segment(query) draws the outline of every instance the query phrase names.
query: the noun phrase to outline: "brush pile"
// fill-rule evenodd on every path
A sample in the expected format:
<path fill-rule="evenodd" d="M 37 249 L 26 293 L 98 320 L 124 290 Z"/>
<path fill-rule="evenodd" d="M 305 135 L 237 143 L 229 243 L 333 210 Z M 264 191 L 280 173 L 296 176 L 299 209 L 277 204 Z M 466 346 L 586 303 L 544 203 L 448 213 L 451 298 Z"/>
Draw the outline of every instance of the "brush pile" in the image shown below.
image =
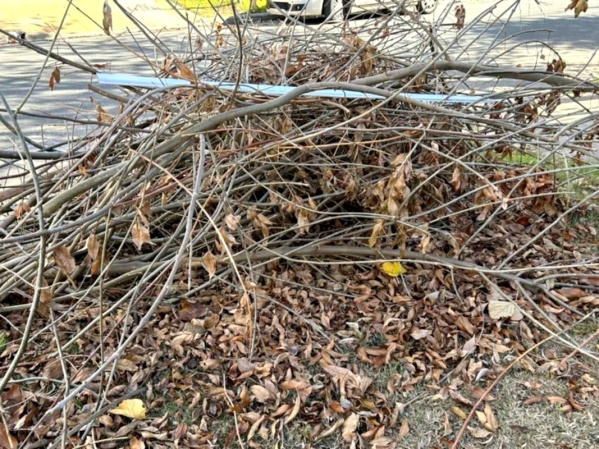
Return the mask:
<path fill-rule="evenodd" d="M 585 190 L 592 146 L 599 133 L 599 126 L 563 128 L 550 118 L 563 96 L 583 94 L 596 86 L 567 76 L 558 56 L 544 71 L 524 71 L 455 62 L 444 56 L 437 38 L 415 38 L 399 52 L 398 47 L 417 26 L 404 17 L 402 26 L 391 27 L 386 19 L 362 29 L 308 33 L 299 25 L 282 28 L 270 38 L 251 29 L 216 27 L 210 36 L 191 34 L 187 54 L 165 54 L 160 77 L 189 79 L 191 87 L 111 90 L 112 110 L 98 109 L 98 132 L 74 143 L 64 157 L 38 168 L 36 178 L 3 193 L 0 284 L 5 345 L 1 357 L 5 375 L 12 360 L 17 362 L 2 397 L 8 425 L 3 438 L 33 447 L 58 447 L 66 434 L 67 446 L 86 445 L 109 448 L 143 441 L 153 447 L 225 447 L 233 442 L 267 448 L 281 426 L 310 425 L 304 441 L 316 444 L 331 438 L 379 442 L 378 447 L 391 447 L 401 423 L 396 396 L 420 383 L 434 386 L 442 397 L 463 398 L 460 388 L 485 374 L 493 379 L 500 367 L 546 337 L 574 325 L 599 305 L 596 228 L 584 216 L 597 213 L 591 201 L 597 189 Z M 473 104 L 419 101 L 408 94 L 469 94 L 482 76 L 513 80 Z M 222 90 L 202 83 L 205 79 L 293 86 L 297 89 L 282 97 Z M 381 95 L 378 100 L 305 97 L 303 93 L 328 87 Z M 115 409 L 118 403 L 132 397 L 144 400 L 145 411 Z M 534 371 L 540 361 L 531 355 L 521 358 L 519 365 Z M 382 387 L 374 379 L 391 364 L 396 368 Z M 560 369 L 559 360 L 544 360 L 549 369 Z M 224 432 L 215 424 L 234 417 Z M 18 353 L 24 335 L 29 343 L 23 354 Z M 573 347 L 568 336 L 554 337 Z"/>

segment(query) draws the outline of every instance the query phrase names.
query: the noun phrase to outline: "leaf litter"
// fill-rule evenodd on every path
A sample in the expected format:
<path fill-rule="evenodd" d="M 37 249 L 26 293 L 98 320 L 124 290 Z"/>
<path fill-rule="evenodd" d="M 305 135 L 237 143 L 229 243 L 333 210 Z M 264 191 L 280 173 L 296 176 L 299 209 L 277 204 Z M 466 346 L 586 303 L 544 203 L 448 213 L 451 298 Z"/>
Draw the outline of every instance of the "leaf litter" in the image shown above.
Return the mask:
<path fill-rule="evenodd" d="M 45 186 L 46 200 L 36 203 L 34 194 L 5 201 L 2 227 L 5 231 L 1 299 L 7 340 L 1 355 L 5 367 L 17 356 L 23 329 L 31 323 L 33 334 L 2 396 L 7 424 L 0 429 L 1 446 L 57 447 L 65 431 L 68 447 L 191 447 L 263 447 L 279 443 L 286 429 L 304 426 L 300 444 L 309 447 L 337 440 L 340 447 L 393 448 L 418 432 L 405 414 L 404 396 L 424 386 L 447 405 L 436 448 L 460 444 L 453 423 L 463 424 L 474 441 L 493 438 L 503 427 L 487 387 L 515 359 L 520 369 L 569 377 L 569 391 L 560 396 L 531 394 L 525 405 L 547 402 L 567 413 L 581 412 L 598 391 L 592 372 L 582 369 L 586 348 L 560 331 L 576 328 L 598 308 L 595 224 L 583 218 L 597 213 L 594 202 L 562 194 L 560 177 L 541 163 L 525 165 L 512 162 L 534 147 L 539 161 L 561 148 L 546 134 L 569 131 L 575 168 L 599 132 L 544 128 L 538 123 L 552 114 L 566 83 L 565 63 L 557 56 L 539 79 L 549 80 L 549 88 L 528 94 L 524 87 L 490 104 L 437 106 L 415 101 L 323 100 L 298 97 L 280 103 L 258 94 L 226 93 L 202 84 L 145 95 L 128 89 L 115 115 L 96 104 L 98 122 L 115 125 L 74 144 L 70 182 L 58 177 Z M 193 59 L 167 54 L 160 65 L 163 75 L 197 82 L 202 78 L 302 86 L 346 81 L 391 92 L 403 85 L 406 93 L 468 91 L 469 74 L 457 78 L 442 69 L 416 77 L 429 57 L 427 45 L 409 59 L 408 71 L 390 52 L 406 34 L 404 27 L 391 31 L 377 21 L 378 31 L 343 29 L 341 41 L 323 33 L 317 47 L 309 37 L 296 36 L 293 45 L 285 31 L 264 40 L 251 28 L 241 40 L 216 25 L 209 36 L 198 35 L 191 52 L 209 64 L 192 66 Z M 40 243 L 36 210 L 62 223 L 44 244 L 50 255 L 41 267 L 32 258 Z M 573 350 L 573 356 L 525 351 L 550 336 Z M 30 319 L 38 269 L 43 277 L 38 308 Z M 227 65 L 239 44 L 244 46 L 244 67 Z M 112 10 L 105 1 L 103 30 L 110 35 Z M 57 65 L 48 82 L 51 91 L 62 77 Z M 465 9 L 456 9 L 457 29 L 464 27 Z M 585 82 L 578 80 L 570 84 L 582 91 Z M 365 31 L 374 37 L 370 44 L 362 39 Z"/>

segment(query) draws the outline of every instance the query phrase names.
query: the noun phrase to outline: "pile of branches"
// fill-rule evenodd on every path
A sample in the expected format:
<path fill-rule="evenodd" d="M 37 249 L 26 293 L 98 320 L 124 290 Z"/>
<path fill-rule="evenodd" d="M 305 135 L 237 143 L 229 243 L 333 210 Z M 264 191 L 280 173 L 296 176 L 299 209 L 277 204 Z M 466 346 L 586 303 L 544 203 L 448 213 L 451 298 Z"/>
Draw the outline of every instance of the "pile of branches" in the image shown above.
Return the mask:
<path fill-rule="evenodd" d="M 9 431 L 32 446 L 56 447 L 65 435 L 72 444 L 86 444 L 93 438 L 123 437 L 124 417 L 105 414 L 124 398 L 141 396 L 152 413 L 166 401 L 157 390 L 179 389 L 185 407 L 198 408 L 197 424 L 171 430 L 158 413 L 151 422 L 133 421 L 125 429 L 150 440 L 172 430 L 188 447 L 222 446 L 238 438 L 268 438 L 271 423 L 296 418 L 313 424 L 312 441 L 332 435 L 327 422 L 340 426 L 365 406 L 370 416 L 359 430 L 365 439 L 396 425 L 398 412 L 373 391 L 372 378 L 356 362 L 376 370 L 390 363 L 402 363 L 385 394 L 402 392 L 421 381 L 437 384 L 448 376 L 466 382 L 551 336 L 575 348 L 562 332 L 598 307 L 596 251 L 581 242 L 596 230 L 582 218 L 592 211 L 595 192 L 564 193 L 584 170 L 599 127 L 559 129 L 549 119 L 563 94 L 578 95 L 596 86 L 565 75 L 559 57 L 545 71 L 521 71 L 443 59 L 437 38 L 416 41 L 409 56 L 391 52 L 405 32 L 382 21 L 368 37 L 363 30 L 344 29 L 340 35 L 298 33 L 299 23 L 267 38 L 248 29 L 216 27 L 212 36 L 191 35 L 188 55 L 165 54 L 160 77 L 188 79 L 191 86 L 150 90 L 127 88 L 118 93 L 93 88 L 116 102 L 112 112 L 98 111 L 98 132 L 76 142 L 61 158 L 37 167 L 30 158 L 31 179 L 2 193 L 0 300 L 7 343 L 2 354 L 4 388 L 15 379 L 6 400 L 14 417 Z M 473 80 L 482 76 L 518 80 L 518 86 L 491 93 L 477 104 L 422 102 L 409 93 L 468 94 Z M 203 83 L 205 79 L 289 85 L 295 88 L 281 97 L 225 90 Z M 332 88 L 378 95 L 379 100 L 304 97 L 310 91 Z M 223 415 L 234 415 L 238 426 L 217 438 L 210 424 Z M 532 370 L 537 361 L 524 356 L 519 363 Z"/>

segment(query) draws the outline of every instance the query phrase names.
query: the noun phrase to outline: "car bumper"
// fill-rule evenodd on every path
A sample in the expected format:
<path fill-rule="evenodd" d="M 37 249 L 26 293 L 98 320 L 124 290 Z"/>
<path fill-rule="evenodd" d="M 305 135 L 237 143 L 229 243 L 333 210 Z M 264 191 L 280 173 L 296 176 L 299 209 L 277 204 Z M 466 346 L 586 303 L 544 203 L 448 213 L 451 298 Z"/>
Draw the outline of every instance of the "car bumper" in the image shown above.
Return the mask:
<path fill-rule="evenodd" d="M 290 16 L 314 17 L 318 17 L 322 15 L 322 1 L 306 0 L 289 0 L 285 1 L 277 0 L 268 0 L 267 12 L 270 14 L 280 15 L 281 11 Z"/>
<path fill-rule="evenodd" d="M 319 17 L 322 15 L 323 1 L 325 0 L 268 0 L 267 11 L 270 14 L 277 15 L 281 15 L 281 11 L 285 14 L 291 16 L 314 17 Z M 404 6 L 406 10 L 416 10 L 419 0 L 405 0 Z M 360 8 L 351 10 L 354 13 L 360 13 Z"/>

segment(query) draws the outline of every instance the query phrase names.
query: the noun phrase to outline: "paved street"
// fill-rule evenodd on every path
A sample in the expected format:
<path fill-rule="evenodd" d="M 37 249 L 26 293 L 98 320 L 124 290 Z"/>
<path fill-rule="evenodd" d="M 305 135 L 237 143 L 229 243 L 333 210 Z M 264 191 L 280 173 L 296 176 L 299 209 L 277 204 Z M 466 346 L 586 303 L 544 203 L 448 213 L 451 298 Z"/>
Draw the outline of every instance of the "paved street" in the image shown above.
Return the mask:
<path fill-rule="evenodd" d="M 489 18 L 473 27 L 448 53 L 462 61 L 478 63 L 484 49 L 492 45 L 493 49 L 481 62 L 494 62 L 501 65 L 544 68 L 554 55 L 541 43 L 546 43 L 559 52 L 568 64 L 568 73 L 580 73 L 585 78 L 599 77 L 599 57 L 596 52 L 599 41 L 599 6 L 592 5 L 587 13 L 575 20 L 571 11 L 563 12 L 567 1 L 537 5 L 534 1 L 522 2 L 506 26 L 507 16 L 499 14 L 512 4 L 503 1 L 495 8 L 495 17 L 500 17 L 495 23 Z M 116 33 L 119 40 L 129 46 L 129 51 L 103 34 L 71 36 L 59 39 L 54 49 L 56 53 L 74 60 L 81 58 L 93 64 L 109 64 L 112 72 L 120 72 L 153 75 L 152 71 L 142 58 L 146 58 L 158 66 L 164 57 L 148 44 L 146 39 L 138 33 L 133 35 L 122 29 Z M 61 81 L 52 92 L 48 87 L 48 79 L 56 64 L 50 60 L 43 70 L 39 82 L 22 110 L 29 113 L 48 114 L 94 120 L 96 115 L 95 109 L 98 104 L 106 106 L 106 99 L 95 95 L 87 89 L 87 84 L 94 80 L 92 76 L 65 65 L 61 65 Z M 12 108 L 16 108 L 27 94 L 44 64 L 44 57 L 14 44 L 0 44 L 0 90 Z M 45 120 L 23 116 L 18 120 L 26 135 L 46 145 L 58 143 L 92 131 L 97 125 L 74 125 L 64 120 Z M 161 39 L 176 53 L 187 45 L 187 29 L 173 29 L 184 22 L 165 14 L 164 26 L 170 29 L 158 32 Z M 494 2 L 487 0 L 465 0 L 466 26 L 481 12 L 493 6 Z M 444 1 L 433 16 L 425 18 L 433 21 L 445 18 L 444 23 L 452 24 L 455 20 L 453 14 L 454 4 Z M 15 149 L 15 137 L 2 128 L 0 132 L 0 150 Z M 448 25 L 438 37 L 441 43 L 448 45 L 457 33 Z M 264 23 L 259 26 L 264 33 L 272 33 L 281 23 Z M 596 111 L 597 101 L 589 97 L 585 100 L 589 108 Z M 363 27 L 368 24 L 364 20 L 351 22 L 351 27 Z M 34 40 L 35 44 L 48 48 L 50 40 Z M 478 88 L 494 89 L 494 81 L 481 84 Z M 203 22 L 197 22 L 205 31 L 210 27 Z M 311 24 L 306 27 L 307 32 L 319 24 Z M 566 104 L 560 107 L 567 113 L 570 106 Z M 151 11 L 145 9 L 146 17 L 152 17 Z M 159 28 L 155 20 L 152 24 L 155 31 Z M 162 11 L 154 11 L 154 17 Z"/>

